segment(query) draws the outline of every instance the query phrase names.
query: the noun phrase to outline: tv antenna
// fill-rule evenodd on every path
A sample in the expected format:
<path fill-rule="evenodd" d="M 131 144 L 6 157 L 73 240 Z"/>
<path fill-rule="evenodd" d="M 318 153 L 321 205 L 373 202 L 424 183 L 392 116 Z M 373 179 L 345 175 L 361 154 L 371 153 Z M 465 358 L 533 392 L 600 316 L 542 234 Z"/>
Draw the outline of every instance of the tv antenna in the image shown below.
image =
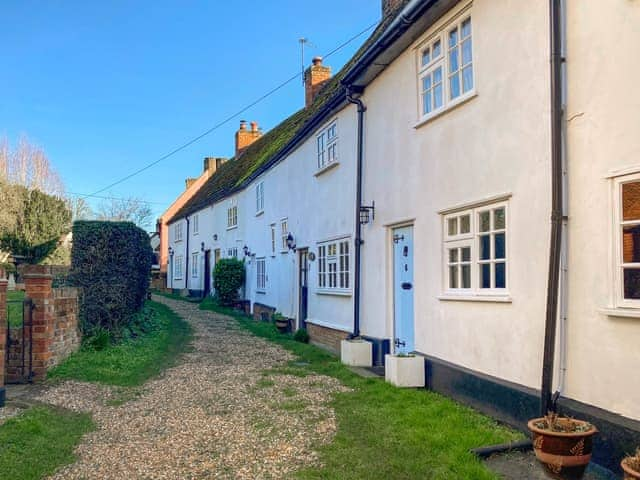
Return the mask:
<path fill-rule="evenodd" d="M 308 45 L 310 47 L 316 47 L 310 41 L 309 43 L 309 39 L 305 37 L 301 37 L 298 41 L 300 43 L 301 55 L 301 68 L 302 82 L 304 86 L 305 80 L 304 76 L 305 66 L 305 45 Z"/>

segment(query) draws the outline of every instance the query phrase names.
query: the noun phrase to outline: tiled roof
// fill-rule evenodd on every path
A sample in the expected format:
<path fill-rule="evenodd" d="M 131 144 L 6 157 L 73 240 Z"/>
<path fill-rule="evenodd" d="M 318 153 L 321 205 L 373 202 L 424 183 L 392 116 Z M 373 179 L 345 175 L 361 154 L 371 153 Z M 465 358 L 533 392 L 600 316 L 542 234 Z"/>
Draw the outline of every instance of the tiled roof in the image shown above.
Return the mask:
<path fill-rule="evenodd" d="M 261 137 L 243 151 L 241 155 L 228 161 L 219 168 L 190 200 L 171 218 L 168 223 L 174 222 L 223 199 L 244 188 L 257 176 L 275 164 L 289 151 L 307 138 L 315 126 L 321 122 L 345 101 L 344 87 L 340 83 L 345 74 L 358 60 L 371 44 L 377 40 L 408 0 L 403 0 L 393 14 L 384 17 L 374 31 L 356 53 L 338 73 L 330 79 L 317 95 L 312 105 L 308 108 L 303 108 L 286 119 Z"/>

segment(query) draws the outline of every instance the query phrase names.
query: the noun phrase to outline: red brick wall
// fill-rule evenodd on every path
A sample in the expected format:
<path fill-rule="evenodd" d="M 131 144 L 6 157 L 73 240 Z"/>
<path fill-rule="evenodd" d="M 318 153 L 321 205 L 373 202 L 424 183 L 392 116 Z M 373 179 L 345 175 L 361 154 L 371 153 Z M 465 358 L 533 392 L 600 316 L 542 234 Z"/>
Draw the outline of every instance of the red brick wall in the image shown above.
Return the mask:
<path fill-rule="evenodd" d="M 0 388 L 2 388 L 5 382 L 5 353 L 6 331 L 7 320 L 6 316 L 7 312 L 6 307 L 6 294 L 8 283 L 5 279 L 0 279 Z M 5 273 L 0 270 L 0 274 Z"/>
<path fill-rule="evenodd" d="M 75 288 L 61 288 L 57 289 L 53 289 L 54 309 L 54 336 L 50 351 L 52 352 L 52 365 L 56 365 L 65 359 L 79 348 L 81 339 L 78 321 L 78 290 Z"/>
<path fill-rule="evenodd" d="M 271 316 L 275 313 L 276 309 L 272 307 L 258 303 L 253 303 L 253 316 L 254 320 L 258 321 L 262 321 L 262 314 L 265 313 L 269 321 L 271 320 Z"/>
<path fill-rule="evenodd" d="M 311 323 L 307 323 L 307 331 L 308 331 L 311 343 L 324 347 L 336 354 L 340 354 L 340 346 L 341 340 L 346 339 L 350 335 L 346 332 L 329 328 L 316 325 Z"/>

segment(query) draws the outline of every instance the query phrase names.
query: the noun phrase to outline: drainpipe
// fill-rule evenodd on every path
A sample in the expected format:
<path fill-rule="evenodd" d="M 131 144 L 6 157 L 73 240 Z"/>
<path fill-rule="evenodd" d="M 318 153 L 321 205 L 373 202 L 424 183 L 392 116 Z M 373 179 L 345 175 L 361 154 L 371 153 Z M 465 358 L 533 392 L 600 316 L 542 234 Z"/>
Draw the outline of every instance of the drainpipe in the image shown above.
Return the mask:
<path fill-rule="evenodd" d="M 183 273 L 185 281 L 185 289 L 188 290 L 189 284 L 189 255 L 190 257 L 189 248 L 189 231 L 190 221 L 189 216 L 185 217 L 186 223 L 186 241 L 185 264 L 185 270 Z"/>
<path fill-rule="evenodd" d="M 546 315 L 541 394 L 541 414 L 545 415 L 550 409 L 555 411 L 556 407 L 552 394 L 559 295 L 560 285 L 560 269 L 562 256 L 563 228 L 564 215 L 563 208 L 563 159 L 562 126 L 563 113 L 562 104 L 562 9 L 561 0 L 549 0 L 549 9 L 551 65 L 550 73 L 551 125 L 551 185 L 552 189 L 550 245 Z"/>
<path fill-rule="evenodd" d="M 361 246 L 363 242 L 362 237 L 362 227 L 360 221 L 360 208 L 362 204 L 362 180 L 363 158 L 363 138 L 364 114 L 366 107 L 360 98 L 353 98 L 351 88 L 347 86 L 346 93 L 347 102 L 357 105 L 358 120 L 357 125 L 357 160 L 356 183 L 355 233 L 354 293 L 354 316 L 353 331 L 348 338 L 356 338 L 360 336 L 360 298 L 361 276 Z"/>

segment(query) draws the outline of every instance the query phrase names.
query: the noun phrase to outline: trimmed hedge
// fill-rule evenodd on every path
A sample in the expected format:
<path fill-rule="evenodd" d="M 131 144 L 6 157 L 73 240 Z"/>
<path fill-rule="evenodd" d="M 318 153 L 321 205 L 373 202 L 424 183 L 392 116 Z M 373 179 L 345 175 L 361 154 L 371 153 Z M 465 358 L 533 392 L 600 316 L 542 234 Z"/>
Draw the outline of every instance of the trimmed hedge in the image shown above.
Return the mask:
<path fill-rule="evenodd" d="M 243 261 L 233 258 L 220 259 L 215 267 L 213 277 L 215 290 L 217 299 L 220 304 L 226 306 L 231 306 L 239 297 L 239 289 L 243 286 L 245 279 L 245 269 Z"/>
<path fill-rule="evenodd" d="M 70 276 L 70 282 L 84 290 L 80 304 L 80 315 L 83 331 L 91 336 L 103 329 L 109 331 L 111 335 L 118 335 L 133 320 L 134 316 L 143 306 L 149 289 L 152 254 L 149 238 L 145 231 L 129 222 L 76 221 L 73 228 L 72 262 Z"/>

